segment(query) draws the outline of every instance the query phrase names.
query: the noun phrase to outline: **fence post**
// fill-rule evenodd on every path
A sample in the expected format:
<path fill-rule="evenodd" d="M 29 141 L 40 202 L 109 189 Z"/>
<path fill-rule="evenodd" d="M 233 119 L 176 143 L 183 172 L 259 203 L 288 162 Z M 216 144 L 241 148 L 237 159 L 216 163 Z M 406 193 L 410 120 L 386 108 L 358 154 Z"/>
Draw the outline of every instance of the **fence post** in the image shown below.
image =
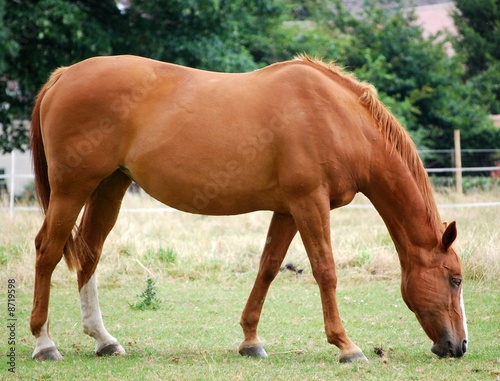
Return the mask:
<path fill-rule="evenodd" d="M 456 180 L 456 189 L 458 194 L 462 194 L 463 192 L 462 179 L 462 170 L 461 149 L 460 134 L 460 130 L 454 130 L 454 152 L 455 158 Z"/>
<path fill-rule="evenodd" d="M 14 214 L 15 194 L 15 179 L 16 171 L 15 154 L 15 150 L 11 150 L 11 161 L 10 186 L 9 199 L 9 203 L 10 217 L 12 218 Z"/>

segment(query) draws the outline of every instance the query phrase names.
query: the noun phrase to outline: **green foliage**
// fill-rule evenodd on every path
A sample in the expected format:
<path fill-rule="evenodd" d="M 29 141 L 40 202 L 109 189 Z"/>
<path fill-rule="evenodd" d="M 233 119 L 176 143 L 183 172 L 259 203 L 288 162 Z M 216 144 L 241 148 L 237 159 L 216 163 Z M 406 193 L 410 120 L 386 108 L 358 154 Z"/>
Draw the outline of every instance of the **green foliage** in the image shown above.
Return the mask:
<path fill-rule="evenodd" d="M 129 303 L 130 307 L 133 309 L 144 311 L 147 310 L 158 310 L 161 304 L 161 300 L 157 296 L 157 289 L 155 285 L 155 281 L 152 277 L 148 277 L 146 283 L 146 287 L 141 293 L 136 296 L 140 298 L 139 302 L 133 303 Z"/>
<path fill-rule="evenodd" d="M 466 59 L 468 74 L 472 76 L 488 70 L 491 61 L 496 61 L 500 60 L 500 0 L 455 0 L 457 8 L 453 15 L 455 24 L 461 36 L 464 38 L 455 39 L 455 47 L 461 52 L 466 54 Z"/>
<path fill-rule="evenodd" d="M 476 99 L 486 106 L 492 114 L 500 114 L 500 0 L 455 0 L 456 8 L 453 17 L 459 36 L 453 40 L 455 50 L 461 55 L 466 67 L 465 78 L 470 80 Z"/>
<path fill-rule="evenodd" d="M 462 180 L 462 187 L 465 194 L 475 194 L 479 192 L 485 193 L 486 192 L 498 193 L 500 190 L 500 178 L 496 178 L 487 176 L 464 176 Z M 452 189 L 456 189 L 455 177 L 443 176 L 431 176 L 430 179 L 434 189 L 439 192 L 448 192 Z"/>
<path fill-rule="evenodd" d="M 302 31 L 295 24 L 295 50 L 303 50 L 321 57 L 333 57 L 341 65 L 352 71 L 361 79 L 375 85 L 383 102 L 387 105 L 409 131 L 420 148 L 445 148 L 453 146 L 453 129 L 461 130 L 462 146 L 468 148 L 500 147 L 500 131 L 494 128 L 488 117 L 488 111 L 483 100 L 495 100 L 490 89 L 498 87 L 497 72 L 493 68 L 484 74 L 488 80 L 476 79 L 477 84 L 463 81 L 464 73 L 462 56 L 449 56 L 445 48 L 447 41 L 439 38 L 423 39 L 421 26 L 417 26 L 415 13 L 404 9 L 401 4 L 392 8 L 368 1 L 358 15 L 352 15 L 344 9 L 339 1 L 301 1 L 303 19 L 314 21 L 312 28 L 302 23 Z M 443 166 L 438 160 L 434 166 Z"/>
<path fill-rule="evenodd" d="M 0 151 L 9 151 L 15 148 L 28 149 L 28 139 L 24 125 L 18 125 L 13 121 L 28 119 L 36 93 L 52 71 L 58 67 L 71 64 L 94 55 L 112 54 L 113 34 L 108 32 L 119 12 L 113 0 L 101 1 L 92 1 L 83 3 L 74 1 L 52 0 L 38 0 L 36 1 L 11 1 L 3 14 L 0 9 L 1 24 L 7 29 L 7 33 L 0 33 L 0 46 L 7 46 L 6 53 L 0 59 L 0 88 L 5 89 L 8 82 L 17 81 L 18 85 L 7 94 L 3 91 L 0 92 L 0 101 L 9 107 L 0 107 L 0 124 L 4 125 L 0 137 Z"/>
<path fill-rule="evenodd" d="M 500 179 L 491 177 L 481 177 L 477 176 L 473 177 L 471 176 L 467 176 L 463 178 L 463 188 L 465 193 L 473 194 L 479 192 L 493 192 L 496 190 L 500 190 Z"/>
<path fill-rule="evenodd" d="M 136 0 L 123 16 L 132 30 L 141 30 L 145 33 L 132 34 L 129 39 L 123 41 L 122 47 L 117 47 L 115 52 L 132 53 L 203 69 L 222 71 L 247 71 L 255 69 L 257 65 L 247 47 L 253 36 L 264 34 L 279 21 L 281 10 L 280 1 L 260 1 L 242 0 L 232 1 L 196 0 L 189 1 L 173 0 L 166 7 L 163 1 L 154 1 Z M 146 38 L 148 44 L 143 43 Z"/>

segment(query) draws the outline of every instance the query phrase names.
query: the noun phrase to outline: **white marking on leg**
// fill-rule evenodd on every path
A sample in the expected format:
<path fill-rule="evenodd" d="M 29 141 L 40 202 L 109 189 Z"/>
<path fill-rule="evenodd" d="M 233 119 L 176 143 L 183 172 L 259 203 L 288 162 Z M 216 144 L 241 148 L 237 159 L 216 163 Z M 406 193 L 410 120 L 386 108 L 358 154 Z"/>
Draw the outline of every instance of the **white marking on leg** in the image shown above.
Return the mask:
<path fill-rule="evenodd" d="M 125 352 L 118 342 L 117 339 L 108 333 L 104 326 L 98 298 L 97 283 L 95 273 L 94 273 L 86 284 L 80 289 L 80 296 L 82 320 L 84 333 L 92 337 L 96 340 L 96 353 L 103 348 L 111 344 L 117 344 L 117 353 L 124 354 Z"/>
<path fill-rule="evenodd" d="M 465 310 L 463 295 L 463 289 L 461 290 L 460 301 L 460 305 L 462 312 L 462 318 L 463 326 L 465 334 L 465 341 L 466 339 L 468 344 L 468 334 L 467 321 L 466 317 Z"/>
<path fill-rule="evenodd" d="M 36 355 L 43 350 L 48 348 L 55 347 L 55 343 L 51 340 L 48 331 L 48 318 L 47 320 L 43 325 L 41 328 L 39 336 L 36 338 L 36 342 L 34 351 L 31 358 L 35 358 Z"/>

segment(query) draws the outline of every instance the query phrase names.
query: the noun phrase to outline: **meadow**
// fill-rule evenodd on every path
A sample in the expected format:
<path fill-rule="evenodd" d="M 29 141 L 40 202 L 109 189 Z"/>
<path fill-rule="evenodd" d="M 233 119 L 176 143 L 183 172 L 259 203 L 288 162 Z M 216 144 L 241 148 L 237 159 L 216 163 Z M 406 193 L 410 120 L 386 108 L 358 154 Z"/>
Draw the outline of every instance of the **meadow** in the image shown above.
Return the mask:
<path fill-rule="evenodd" d="M 500 235 L 500 207 L 442 207 L 441 213 L 445 221 L 457 220 L 459 232 L 456 248 L 462 257 L 464 272 L 464 295 L 469 328 L 470 349 L 462 359 L 439 359 L 429 351 L 431 344 L 413 314 L 403 303 L 399 289 L 400 272 L 398 259 L 386 228 L 374 209 L 364 207 L 368 200 L 357 196 L 354 208 L 342 208 L 331 213 L 333 247 L 339 276 L 338 295 L 340 311 L 348 333 L 369 359 L 368 363 L 338 364 L 338 351 L 325 341 L 319 292 L 312 275 L 300 238 L 296 237 L 285 260 L 304 270 L 300 276 L 288 270 L 281 271 L 271 288 L 263 312 L 259 332 L 269 356 L 266 360 L 243 358 L 236 351 L 243 337 L 238 320 L 254 280 L 271 213 L 262 212 L 230 217 L 207 217 L 154 209 L 164 207 L 145 196 L 127 195 L 116 226 L 108 238 L 100 265 L 97 269 L 102 312 L 107 329 L 118 338 L 128 354 L 122 357 L 98 358 L 93 354 L 94 341 L 82 333 L 75 275 L 61 262 L 53 275 L 50 311 L 52 337 L 64 357 L 63 361 L 42 363 L 31 360 L 34 341 L 29 331 L 29 315 L 31 308 L 34 271 L 34 256 L 33 240 L 42 222 L 41 213 L 16 211 L 12 217 L 6 212 L 0 212 L 0 293 L 3 297 L 0 331 L 0 379 L 25 380 L 96 380 L 352 380 L 441 380 L 453 378 L 475 380 L 500 380 L 500 256 L 498 246 Z M 14 279 L 16 290 L 15 373 L 8 372 L 7 292 L 9 279 Z M 500 201 L 499 191 L 470 195 L 438 194 L 438 203 L 447 204 Z M 140 302 L 148 278 L 154 279 L 160 308 L 141 310 L 130 306 Z"/>

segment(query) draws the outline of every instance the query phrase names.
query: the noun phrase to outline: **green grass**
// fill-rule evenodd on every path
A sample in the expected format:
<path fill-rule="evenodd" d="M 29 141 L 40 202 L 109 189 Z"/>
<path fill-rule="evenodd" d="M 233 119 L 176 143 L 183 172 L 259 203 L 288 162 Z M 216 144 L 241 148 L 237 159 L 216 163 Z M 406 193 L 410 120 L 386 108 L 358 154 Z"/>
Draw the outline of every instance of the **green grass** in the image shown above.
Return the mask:
<path fill-rule="evenodd" d="M 169 247 L 160 247 L 157 249 L 148 249 L 146 252 L 145 258 L 150 262 L 158 261 L 163 264 L 171 264 L 176 262 L 177 258 L 177 254 L 173 248 Z"/>
<path fill-rule="evenodd" d="M 39 363 L 30 359 L 35 342 L 29 331 L 34 269 L 33 240 L 41 224 L 40 214 L 17 212 L 12 220 L 8 216 L 0 216 L 0 295 L 6 295 L 7 278 L 15 278 L 17 292 L 16 375 L 7 373 L 6 341 L 6 301 L 2 309 L 0 331 L 0 379 L 25 380 L 97 380 L 346 380 L 443 380 L 447 379 L 500 380 L 500 263 L 498 255 L 500 216 L 498 208 L 442 209 L 444 220 L 457 220 L 459 229 L 457 248 L 463 259 L 465 280 L 464 292 L 470 339 L 469 352 L 461 359 L 439 359 L 430 352 L 431 343 L 401 299 L 399 288 L 399 265 L 392 242 L 379 216 L 371 209 L 344 209 L 332 212 L 332 238 L 339 276 L 338 299 L 344 324 L 350 336 L 368 357 L 370 363 L 338 364 L 338 350 L 326 342 L 323 325 L 319 294 L 299 238 L 292 243 L 286 260 L 305 270 L 299 279 L 291 272 L 281 272 L 271 288 L 265 304 L 259 331 L 270 358 L 266 360 L 242 358 L 236 351 L 243 337 L 239 320 L 255 276 L 270 214 L 265 212 L 233 217 L 207 217 L 178 213 L 166 213 L 157 215 L 122 213 L 106 244 L 98 273 L 102 313 L 107 329 L 118 338 L 128 354 L 122 357 L 98 358 L 94 356 L 94 340 L 83 335 L 75 277 L 61 262 L 53 275 L 50 311 L 52 336 L 65 359 L 57 363 Z M 144 290 L 148 277 L 154 277 L 156 294 L 161 301 L 160 309 L 140 311 L 129 308 Z M 474 196 L 437 196 L 443 203 L 499 200 L 498 194 L 482 194 Z M 125 207 L 158 205 L 149 199 L 130 197 L 125 200 Z M 376 347 L 383 348 L 387 357 L 383 359 L 373 352 Z"/>
<path fill-rule="evenodd" d="M 17 376 L 11 379 L 95 380 L 104 378 L 110 380 L 283 380 L 361 379 L 366 380 L 444 380 L 454 373 L 458 379 L 496 380 L 500 375 L 500 295 L 477 282 L 468 282 L 465 295 L 470 329 L 470 350 L 463 359 L 439 359 L 430 352 L 430 342 L 412 314 L 404 305 L 399 294 L 398 282 L 361 278 L 342 270 L 338 294 L 344 323 L 352 339 L 362 348 L 369 359 L 370 363 L 342 364 L 337 363 L 337 350 L 325 342 L 318 289 L 307 272 L 299 280 L 291 273 L 280 273 L 271 290 L 265 305 L 259 332 L 270 356 L 266 361 L 239 357 L 236 350 L 242 338 L 238 321 L 253 280 L 250 273 L 233 280 L 208 279 L 192 280 L 166 279 L 157 283 L 158 295 L 163 301 L 161 310 L 152 311 L 136 311 L 129 308 L 130 299 L 145 285 L 142 279 L 133 280 L 122 287 L 108 287 L 101 289 L 101 307 L 108 330 L 118 338 L 128 353 L 124 357 L 98 358 L 93 355 L 94 341 L 82 333 L 76 289 L 59 286 L 54 287 L 52 295 L 51 333 L 65 359 L 57 363 L 37 363 L 30 359 L 33 343 L 27 324 L 31 303 L 30 292 L 19 293 L 18 305 Z M 382 347 L 387 354 L 385 362 L 373 352 L 375 347 Z M 6 375 L 2 357 L 0 368 L 2 376 Z"/>

